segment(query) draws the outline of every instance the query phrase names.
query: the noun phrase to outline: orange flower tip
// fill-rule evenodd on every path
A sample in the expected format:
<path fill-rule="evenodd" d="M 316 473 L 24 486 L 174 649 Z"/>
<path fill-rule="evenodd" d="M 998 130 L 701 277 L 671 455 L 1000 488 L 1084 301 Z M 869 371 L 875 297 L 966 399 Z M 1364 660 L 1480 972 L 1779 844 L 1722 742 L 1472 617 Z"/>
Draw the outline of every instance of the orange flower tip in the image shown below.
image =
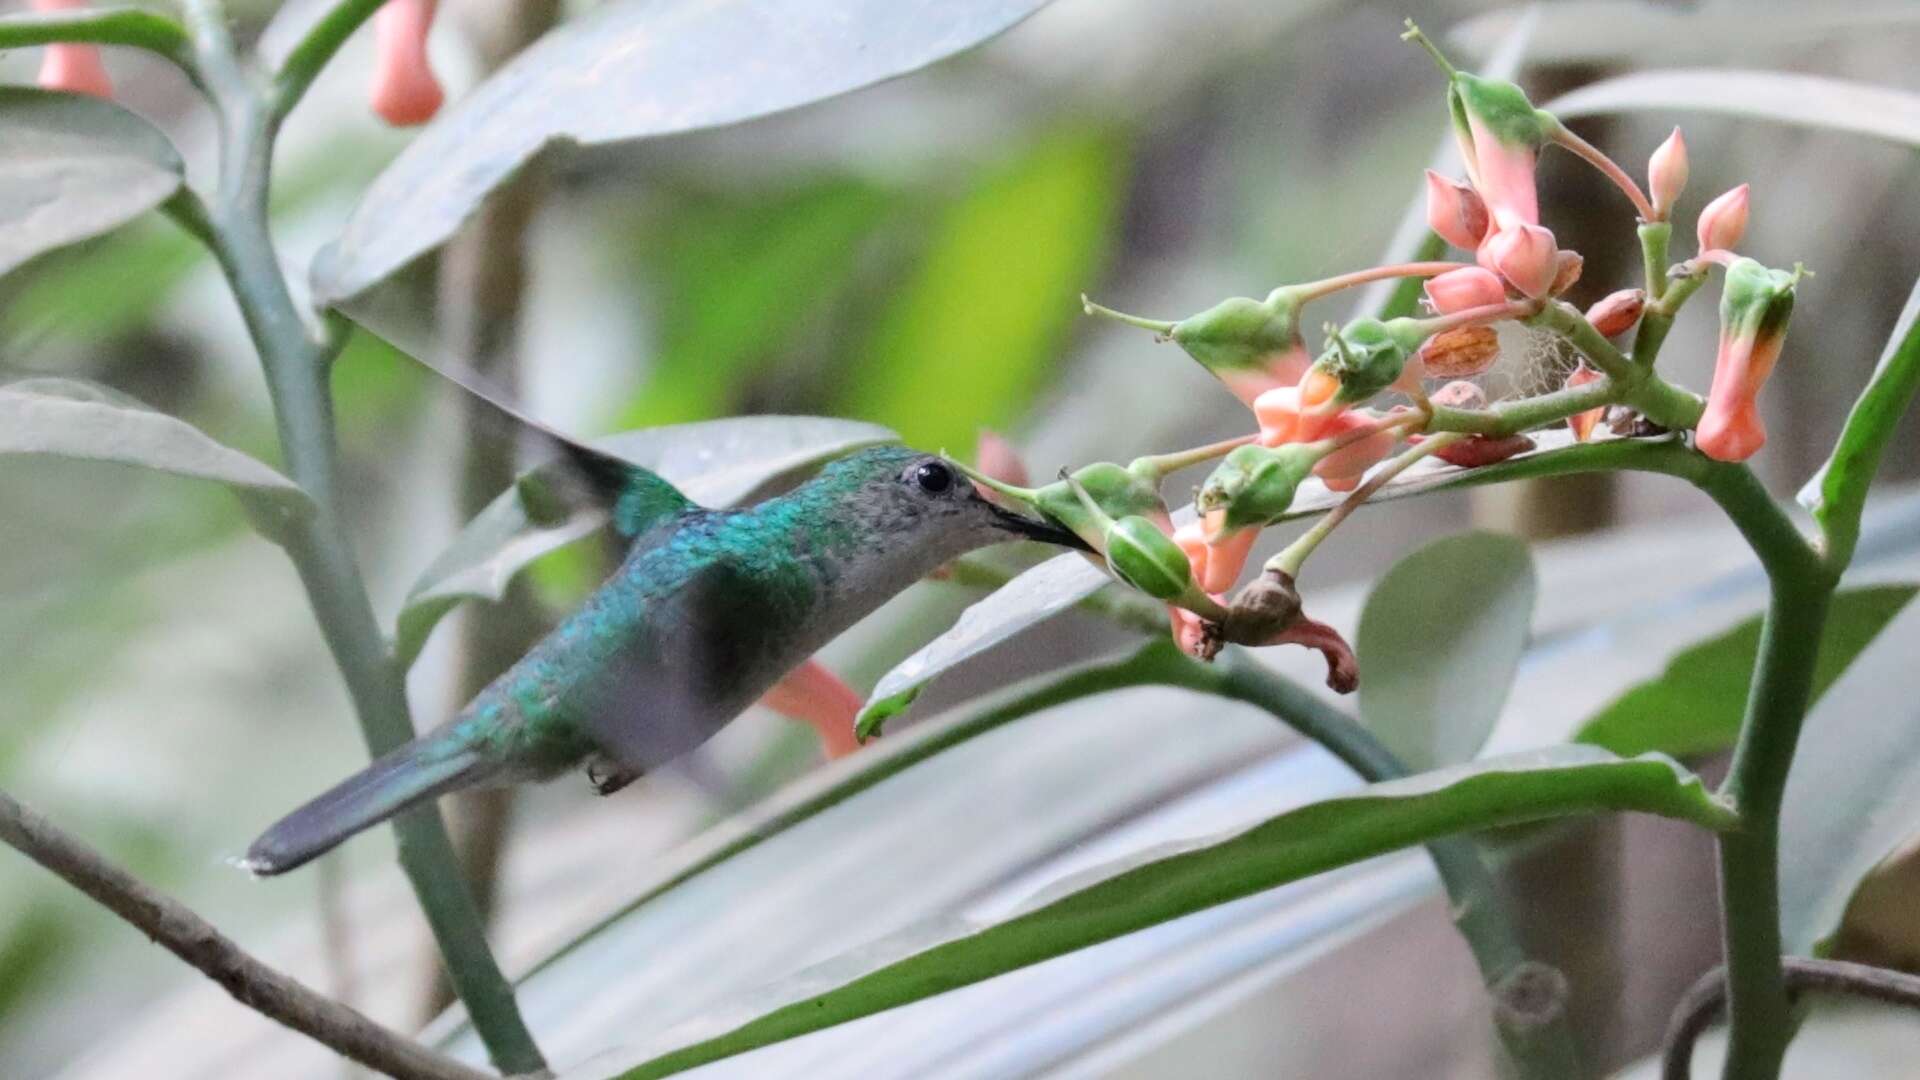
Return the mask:
<path fill-rule="evenodd" d="M 1744 183 L 1712 200 L 1702 211 L 1697 224 L 1697 239 L 1703 259 L 1710 251 L 1731 251 L 1737 247 L 1744 235 L 1749 215 L 1749 185 Z"/>
<path fill-rule="evenodd" d="M 1309 368 L 1301 378 L 1298 400 L 1303 409 L 1317 409 L 1331 402 L 1340 389 L 1339 379 L 1331 373 L 1319 368 Z"/>
<path fill-rule="evenodd" d="M 1688 181 L 1689 165 L 1686 145 L 1680 128 L 1676 126 L 1670 135 L 1650 157 L 1648 170 L 1649 194 L 1655 220 L 1666 221 Z"/>
<path fill-rule="evenodd" d="M 1716 409 L 1711 402 L 1696 430 L 1695 442 L 1698 449 L 1708 457 L 1718 461 L 1736 463 L 1745 461 L 1765 446 L 1766 432 L 1757 410 L 1750 402 L 1736 408 Z"/>
<path fill-rule="evenodd" d="M 1440 314 L 1448 314 L 1504 302 L 1506 298 L 1505 285 L 1494 273 L 1480 266 L 1470 266 L 1446 272 L 1429 279 L 1425 285 L 1425 291 L 1435 311 Z"/>

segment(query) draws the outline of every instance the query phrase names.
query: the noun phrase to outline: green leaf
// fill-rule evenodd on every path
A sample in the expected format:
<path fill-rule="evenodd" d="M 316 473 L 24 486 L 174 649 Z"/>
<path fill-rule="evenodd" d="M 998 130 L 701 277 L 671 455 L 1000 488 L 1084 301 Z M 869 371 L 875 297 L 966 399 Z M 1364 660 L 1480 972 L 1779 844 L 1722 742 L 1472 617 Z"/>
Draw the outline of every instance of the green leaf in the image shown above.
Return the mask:
<path fill-rule="evenodd" d="M 971 449 L 982 426 L 1003 427 L 1018 419 L 1046 381 L 1081 313 L 1076 297 L 1097 276 L 1118 204 L 1122 164 L 1118 139 L 1096 131 L 1053 132 L 946 210 L 935 226 L 917 271 L 882 315 L 872 338 L 845 378 L 848 391 L 832 411 L 873 420 L 897 429 L 911 446 L 959 451 Z"/>
<path fill-rule="evenodd" d="M 1731 824 L 1731 811 L 1714 799 L 1697 777 L 1658 754 L 1624 760 L 1597 749 L 1567 746 L 1496 758 L 1368 787 L 1358 795 L 1309 804 L 1237 833 L 1164 846 L 1078 874 L 1001 917 L 976 921 L 947 916 L 910 928 L 814 969 L 823 972 L 865 971 L 824 993 L 815 992 L 822 977 L 803 974 L 785 997 L 789 1002 L 716 1037 L 658 1057 L 618 1074 L 624 1080 L 660 1077 L 919 1000 L 1338 867 L 1454 833 L 1600 811 L 1646 811 L 1721 829 Z"/>
<path fill-rule="evenodd" d="M 1870 136 L 1905 145 L 1920 145 L 1920 95 L 1893 88 L 1796 73 L 1715 69 L 1679 69 L 1631 74 L 1589 84 L 1548 103 L 1546 108 L 1562 118 L 1633 111 L 1698 111 L 1731 115 Z"/>
<path fill-rule="evenodd" d="M 735 418 L 627 432 L 591 441 L 591 446 L 658 473 L 695 501 L 714 508 L 749 501 L 804 474 L 823 461 L 866 446 L 897 441 L 893 432 L 875 425 L 827 418 L 762 416 Z M 498 601 L 516 575 L 532 561 L 597 529 L 606 520 L 603 507 L 567 507 L 559 515 L 542 495 L 568 466 L 555 462 L 532 470 L 478 514 L 416 580 L 397 617 L 395 649 L 402 665 L 411 665 L 438 620 L 464 600 Z"/>
<path fill-rule="evenodd" d="M 1481 531 L 1437 540 L 1399 561 L 1379 581 L 1368 596 L 1359 625 L 1357 650 L 1363 674 L 1358 701 L 1363 722 L 1411 769 L 1416 771 L 1470 760 L 1485 742 L 1503 706 L 1529 636 L 1536 589 L 1535 573 L 1526 545 L 1516 538 Z"/>
<path fill-rule="evenodd" d="M 321 253 L 314 266 L 315 300 L 326 306 L 359 294 L 446 239 L 482 201 L 544 147 L 555 144 L 604 145 L 716 127 L 792 109 L 907 73 L 977 45 L 1032 14 L 1045 0 L 987 0 L 965 4 L 900 3 L 895 0 L 854 0 L 833 4 L 744 0 L 612 0 L 552 30 L 430 124 L 370 188 L 339 239 Z"/>
<path fill-rule="evenodd" d="M 37 255 L 106 232 L 161 204 L 181 188 L 184 166 L 166 137 L 140 117 L 111 103 L 88 97 L 17 87 L 0 87 L 0 274 L 11 270 Z"/>
<path fill-rule="evenodd" d="M 1780 848 L 1781 925 L 1786 952 L 1820 952 L 1837 929 L 1862 878 L 1920 833 L 1920 712 L 1914 704 L 1920 700 L 1920 606 L 1906 608 L 1809 713 L 1782 806 Z"/>
<path fill-rule="evenodd" d="M 300 487 L 265 464 L 217 442 L 185 421 L 154 411 L 128 397 L 96 384 L 61 378 L 31 378 L 0 385 L 0 454 L 40 455 L 118 463 L 222 483 L 240 497 L 257 529 L 270 538 L 282 537 L 285 524 L 312 511 L 312 502 Z"/>
<path fill-rule="evenodd" d="M 1859 517 L 1885 449 L 1920 389 L 1920 280 L 1916 282 L 1870 378 L 1851 411 L 1828 462 L 1811 478 L 1798 495 L 1798 501 L 1809 509 L 1828 537 L 1831 555 L 1842 567 L 1850 561 L 1859 530 Z"/>
<path fill-rule="evenodd" d="M 1678 756 L 1712 752 L 1731 746 L 1738 736 L 1760 635 L 1762 617 L 1755 615 L 1730 630 L 1675 654 L 1660 676 L 1633 687 L 1584 724 L 1574 739 L 1624 755 L 1656 751 Z M 1818 700 L 1916 594 L 1916 585 L 1890 585 L 1844 590 L 1834 597 L 1815 671 L 1813 701 Z"/>

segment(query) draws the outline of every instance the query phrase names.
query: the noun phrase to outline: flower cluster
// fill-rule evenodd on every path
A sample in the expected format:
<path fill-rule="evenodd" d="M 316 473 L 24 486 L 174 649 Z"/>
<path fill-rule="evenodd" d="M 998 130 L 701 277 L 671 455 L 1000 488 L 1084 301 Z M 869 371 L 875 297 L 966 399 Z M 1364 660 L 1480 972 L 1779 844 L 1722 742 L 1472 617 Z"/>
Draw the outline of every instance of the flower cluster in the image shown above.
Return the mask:
<path fill-rule="evenodd" d="M 1407 37 L 1428 50 L 1447 77 L 1446 105 L 1466 175 L 1425 174 L 1427 221 L 1431 231 L 1470 259 L 1387 265 L 1274 289 L 1263 299 L 1233 297 L 1182 320 L 1157 320 L 1124 314 L 1083 299 L 1086 311 L 1147 329 L 1178 345 L 1250 411 L 1250 435 L 1195 450 L 1083 467 L 1038 490 L 982 474 L 977 479 L 998 498 L 1020 502 L 1074 529 L 1117 580 L 1168 604 L 1173 636 L 1189 653 L 1208 658 L 1224 644 L 1304 643 L 1327 654 L 1330 684 L 1347 691 L 1357 680 L 1352 654 L 1335 631 L 1304 616 L 1294 582 L 1306 557 L 1333 528 L 1391 478 L 1429 454 L 1462 469 L 1486 467 L 1537 447 L 1527 432 L 1563 422 L 1578 443 L 1600 437 L 1600 421 L 1611 416 L 1610 435 L 1646 436 L 1692 426 L 1699 451 L 1723 461 L 1742 461 L 1764 442 L 1755 400 L 1778 355 L 1799 273 L 1776 271 L 1734 254 L 1748 221 L 1748 187 L 1743 184 L 1712 201 L 1699 216 L 1697 256 L 1667 271 L 1664 264 L 1669 223 L 1689 179 L 1685 138 L 1677 128 L 1649 157 L 1646 194 L 1621 167 L 1531 102 L 1514 83 L 1457 70 L 1410 24 Z M 1643 286 L 1617 290 L 1582 312 L 1559 299 L 1580 280 L 1584 262 L 1542 222 L 1535 168 L 1550 144 L 1571 151 L 1606 174 L 1634 206 L 1650 279 Z M 1659 379 L 1651 370 L 1666 325 L 1714 266 L 1726 268 L 1719 364 L 1706 402 Z M 1582 357 L 1559 388 L 1537 397 L 1494 403 L 1474 381 L 1500 355 L 1498 324 L 1514 322 L 1557 336 Z M 1393 278 L 1423 279 L 1425 310 L 1415 315 L 1327 324 L 1317 353 L 1301 332 L 1305 305 L 1355 285 Z M 1310 480 L 1348 498 L 1235 592 L 1260 532 L 1293 514 L 1297 495 Z M 1194 500 L 1195 519 L 1176 528 L 1158 489 L 1169 471 L 1214 461 Z M 1611 341 L 1640 327 L 1632 356 Z"/>

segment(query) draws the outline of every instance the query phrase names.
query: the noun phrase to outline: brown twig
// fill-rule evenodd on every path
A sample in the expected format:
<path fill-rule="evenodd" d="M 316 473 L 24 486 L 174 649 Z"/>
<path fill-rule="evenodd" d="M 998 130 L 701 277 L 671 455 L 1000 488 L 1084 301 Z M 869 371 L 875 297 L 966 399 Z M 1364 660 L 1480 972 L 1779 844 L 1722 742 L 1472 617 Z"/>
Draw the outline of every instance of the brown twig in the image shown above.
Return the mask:
<path fill-rule="evenodd" d="M 402 1080 L 495 1080 L 492 1074 L 467 1066 L 377 1024 L 359 1012 L 331 1000 L 251 956 L 204 919 L 171 898 L 148 887 L 34 811 L 0 791 L 0 840 L 37 862 L 125 920 L 227 990 L 237 1001 L 357 1062 Z"/>
<path fill-rule="evenodd" d="M 1856 963 L 1796 957 L 1781 958 L 1785 985 L 1789 993 L 1820 992 L 1842 994 L 1920 1009 L 1920 976 Z M 1726 968 L 1722 965 L 1707 972 L 1687 991 L 1671 1016 L 1663 1047 L 1662 1080 L 1688 1080 L 1695 1040 L 1722 1014 L 1727 998 Z"/>

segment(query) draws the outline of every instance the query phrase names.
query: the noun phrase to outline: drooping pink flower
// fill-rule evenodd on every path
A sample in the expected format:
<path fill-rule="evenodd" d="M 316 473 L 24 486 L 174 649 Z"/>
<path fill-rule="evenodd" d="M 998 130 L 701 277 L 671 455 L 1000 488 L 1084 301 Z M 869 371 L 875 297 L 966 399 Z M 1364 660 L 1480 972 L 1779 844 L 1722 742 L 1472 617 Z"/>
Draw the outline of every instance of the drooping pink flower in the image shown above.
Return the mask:
<path fill-rule="evenodd" d="M 1577 442 L 1586 442 L 1604 414 L 1606 408 L 1602 406 L 1580 412 L 1569 417 L 1567 423 Z M 1602 374 L 1590 367 L 1582 360 L 1566 378 L 1564 385 L 1568 388 L 1589 384 L 1602 378 Z"/>
<path fill-rule="evenodd" d="M 1696 446 L 1710 458 L 1731 462 L 1744 461 L 1763 447 L 1767 436 L 1758 408 L 1758 396 L 1779 358 L 1794 301 L 1795 273 L 1769 269 L 1751 259 L 1740 258 L 1728 267 L 1720 309 L 1721 329 L 1715 372 L 1704 413 L 1695 431 Z"/>
<path fill-rule="evenodd" d="M 427 41 L 438 0 L 389 0 L 375 16 L 376 65 L 370 103 L 374 112 L 392 126 L 411 126 L 427 122 L 443 103 L 444 93 L 428 62 Z"/>
<path fill-rule="evenodd" d="M 1486 205 L 1478 193 L 1469 185 L 1444 176 L 1430 169 L 1425 172 L 1427 187 L 1427 219 L 1430 228 L 1450 245 L 1464 251 L 1476 250 L 1489 229 L 1490 217 Z"/>
<path fill-rule="evenodd" d="M 762 705 L 787 718 L 807 723 L 817 730 L 828 758 L 844 757 L 860 747 L 855 735 L 855 722 L 863 699 L 834 673 L 815 660 L 809 660 L 792 671 L 767 691 L 760 701 Z"/>
<path fill-rule="evenodd" d="M 1425 290 L 1435 311 L 1440 314 L 1450 314 L 1461 311 L 1505 302 L 1507 297 L 1505 286 L 1500 278 L 1490 270 L 1479 266 L 1470 266 L 1438 275 L 1426 281 Z"/>
<path fill-rule="evenodd" d="M 1500 229 L 1483 244 L 1478 254 L 1481 265 L 1498 273 L 1517 291 L 1530 298 L 1539 299 L 1548 295 L 1559 271 L 1558 252 L 1553 233 L 1540 226 L 1529 223 Z"/>
<path fill-rule="evenodd" d="M 47 45 L 37 82 L 43 89 L 89 95 L 110 100 L 113 94 L 112 84 L 103 64 L 99 47 L 89 44 L 56 43 Z M 92 6 L 89 0 L 32 0 L 33 10 L 45 12 L 86 8 Z"/>
<path fill-rule="evenodd" d="M 1688 181 L 1689 165 L 1686 145 L 1680 128 L 1676 126 L 1670 135 L 1650 157 L 1648 171 L 1650 201 L 1657 220 L 1666 221 Z"/>
<path fill-rule="evenodd" d="M 1385 429 L 1363 437 L 1323 457 L 1312 470 L 1331 490 L 1343 492 L 1351 491 L 1358 487 L 1366 470 L 1392 453 L 1396 440 L 1395 432 Z M 1362 429 L 1378 427 L 1379 421 L 1365 413 L 1345 412 L 1339 415 L 1325 433 L 1331 437 Z"/>
<path fill-rule="evenodd" d="M 1744 183 L 1716 198 L 1703 209 L 1697 224 L 1697 236 L 1700 252 L 1721 251 L 1732 251 L 1743 238 L 1749 215 L 1749 185 Z"/>

